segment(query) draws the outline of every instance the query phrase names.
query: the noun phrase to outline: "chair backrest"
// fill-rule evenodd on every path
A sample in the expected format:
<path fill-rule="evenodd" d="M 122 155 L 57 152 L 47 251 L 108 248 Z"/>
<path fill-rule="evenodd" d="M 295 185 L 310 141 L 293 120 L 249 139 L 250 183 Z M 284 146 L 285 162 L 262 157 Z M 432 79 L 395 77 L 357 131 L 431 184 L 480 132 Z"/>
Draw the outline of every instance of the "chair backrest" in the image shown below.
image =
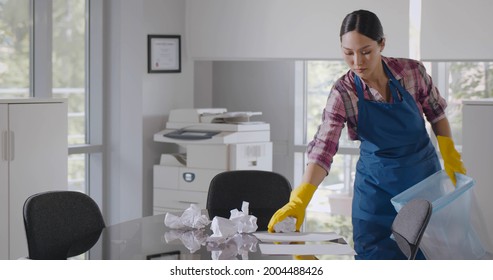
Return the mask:
<path fill-rule="evenodd" d="M 31 196 L 25 201 L 23 209 L 23 214 L 29 254 L 29 259 L 65 259 L 82 254 L 88 250 L 97 242 L 102 231 L 105 225 L 101 212 L 97 204 L 88 196 L 80 192 L 68 191 L 52 191 L 35 194 Z"/>
<path fill-rule="evenodd" d="M 267 226 L 270 219 L 274 213 L 288 202 L 291 191 L 291 185 L 285 177 L 275 172 L 254 170 L 237 170 L 233 171 L 226 171 L 215 176 L 210 183 L 207 200 L 207 209 L 211 220 L 216 216 L 230 218 L 230 211 L 235 208 L 240 210 L 244 200 L 249 203 L 249 214 L 257 217 L 257 222 L 258 230 L 267 230 Z"/>
<path fill-rule="evenodd" d="M 410 201 L 401 208 L 393 222 L 392 227 L 392 233 L 401 251 L 411 260 L 415 259 L 423 235 L 430 219 L 432 212 L 432 205 L 429 201 L 422 199 L 415 199 Z"/>

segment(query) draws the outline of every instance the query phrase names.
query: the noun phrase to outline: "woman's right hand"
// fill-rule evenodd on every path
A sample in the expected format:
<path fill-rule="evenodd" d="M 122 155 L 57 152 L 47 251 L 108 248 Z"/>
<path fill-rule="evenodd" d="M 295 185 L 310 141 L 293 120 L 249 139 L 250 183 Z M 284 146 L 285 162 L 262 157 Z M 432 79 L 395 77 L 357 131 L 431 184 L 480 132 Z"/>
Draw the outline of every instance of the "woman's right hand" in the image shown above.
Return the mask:
<path fill-rule="evenodd" d="M 273 215 L 268 225 L 268 232 L 275 232 L 274 225 L 275 225 L 283 220 L 288 217 L 292 217 L 296 218 L 296 231 L 299 231 L 304 220 L 307 205 L 308 205 L 317 187 L 311 184 L 307 183 L 302 183 L 295 189 L 291 193 L 289 202 L 277 211 Z"/>

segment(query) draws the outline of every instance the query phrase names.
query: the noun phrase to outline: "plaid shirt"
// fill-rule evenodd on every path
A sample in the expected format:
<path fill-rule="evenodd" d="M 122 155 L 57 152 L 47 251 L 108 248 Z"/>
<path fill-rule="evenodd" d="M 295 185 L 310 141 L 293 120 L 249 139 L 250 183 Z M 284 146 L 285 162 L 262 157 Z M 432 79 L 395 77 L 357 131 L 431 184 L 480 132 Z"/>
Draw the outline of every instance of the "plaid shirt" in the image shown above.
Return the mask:
<path fill-rule="evenodd" d="M 350 70 L 344 75 L 338 79 L 332 88 L 327 100 L 322 116 L 322 123 L 319 125 L 318 130 L 313 139 L 308 145 L 307 150 L 309 163 L 316 163 L 329 172 L 333 158 L 337 151 L 341 132 L 346 122 L 348 126 L 348 135 L 351 140 L 359 140 L 357 131 L 358 119 L 358 97 L 354 81 L 354 73 Z M 445 99 L 441 97 L 430 76 L 426 73 L 426 69 L 421 62 L 409 59 L 382 57 L 382 59 L 387 65 L 394 76 L 413 97 L 422 116 L 424 115 L 429 122 L 433 124 L 444 118 L 445 118 L 445 109 L 447 105 Z M 364 91 L 365 99 L 377 102 L 385 102 L 381 94 L 374 89 L 369 87 L 361 80 Z"/>

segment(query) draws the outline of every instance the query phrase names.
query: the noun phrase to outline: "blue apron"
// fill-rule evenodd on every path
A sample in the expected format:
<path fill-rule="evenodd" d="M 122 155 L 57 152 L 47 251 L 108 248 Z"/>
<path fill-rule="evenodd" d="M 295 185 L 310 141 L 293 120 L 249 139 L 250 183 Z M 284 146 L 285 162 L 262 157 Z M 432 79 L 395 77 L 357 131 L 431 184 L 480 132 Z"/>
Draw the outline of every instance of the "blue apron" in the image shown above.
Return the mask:
<path fill-rule="evenodd" d="M 389 85 L 394 102 L 388 103 L 376 102 L 364 99 L 364 93 L 360 78 L 355 74 L 355 81 L 358 97 L 358 123 L 357 130 L 360 141 L 360 157 L 356 167 L 356 171 L 352 209 L 353 235 L 355 250 L 358 254 L 355 259 L 406 259 L 395 242 L 390 238 L 391 232 L 391 224 L 397 214 L 389 199 L 405 190 L 441 169 L 436 153 L 427 133 L 424 120 L 411 94 L 402 87 L 382 60 L 383 67 L 389 79 Z M 425 257 L 420 253 L 420 259 Z"/>

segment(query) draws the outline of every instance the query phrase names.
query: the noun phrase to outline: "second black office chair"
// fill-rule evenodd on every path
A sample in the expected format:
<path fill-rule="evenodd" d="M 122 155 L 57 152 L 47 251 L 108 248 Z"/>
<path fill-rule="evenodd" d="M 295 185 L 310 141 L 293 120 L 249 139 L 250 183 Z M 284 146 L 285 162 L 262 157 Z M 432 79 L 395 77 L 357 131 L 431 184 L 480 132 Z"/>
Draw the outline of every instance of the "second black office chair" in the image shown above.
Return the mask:
<path fill-rule="evenodd" d="M 23 209 L 24 221 L 29 253 L 29 259 L 65 259 L 82 254 L 91 248 L 98 240 L 105 225 L 102 215 L 98 206 L 90 197 L 83 193 L 71 191 L 50 191 L 33 195 L 26 200 Z"/>
<path fill-rule="evenodd" d="M 249 214 L 257 217 L 257 226 L 259 231 L 267 230 L 267 226 L 272 215 L 280 208 L 288 202 L 291 191 L 291 186 L 288 180 L 283 176 L 275 172 L 254 170 L 235 170 L 221 173 L 217 175 L 211 180 L 207 200 L 207 209 L 211 220 L 216 216 L 230 218 L 230 211 L 235 208 L 241 210 L 243 201 L 249 202 Z"/>
<path fill-rule="evenodd" d="M 432 205 L 429 201 L 422 199 L 414 199 L 405 204 L 399 211 L 392 225 L 392 233 L 399 247 L 409 260 L 415 259 L 421 240 L 426 229 L 432 214 Z"/>

